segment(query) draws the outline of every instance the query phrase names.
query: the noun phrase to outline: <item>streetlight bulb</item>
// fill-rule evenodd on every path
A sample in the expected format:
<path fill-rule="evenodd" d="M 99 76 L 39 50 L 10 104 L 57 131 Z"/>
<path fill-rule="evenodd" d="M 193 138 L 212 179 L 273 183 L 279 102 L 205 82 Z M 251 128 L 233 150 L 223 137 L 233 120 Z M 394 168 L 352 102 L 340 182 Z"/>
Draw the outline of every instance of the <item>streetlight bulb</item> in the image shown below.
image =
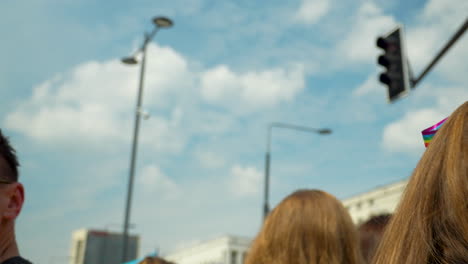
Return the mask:
<path fill-rule="evenodd" d="M 172 26 L 173 24 L 173 23 L 169 18 L 165 17 L 155 17 L 154 19 L 153 17 L 153 22 L 157 27 L 164 28 L 168 28 Z"/>
<path fill-rule="evenodd" d="M 318 133 L 322 135 L 327 135 L 332 133 L 332 130 L 328 129 L 320 129 L 319 128 Z"/>
<path fill-rule="evenodd" d="M 124 57 L 126 58 L 122 58 L 121 61 L 126 64 L 133 65 L 137 64 L 138 62 L 135 57 Z"/>

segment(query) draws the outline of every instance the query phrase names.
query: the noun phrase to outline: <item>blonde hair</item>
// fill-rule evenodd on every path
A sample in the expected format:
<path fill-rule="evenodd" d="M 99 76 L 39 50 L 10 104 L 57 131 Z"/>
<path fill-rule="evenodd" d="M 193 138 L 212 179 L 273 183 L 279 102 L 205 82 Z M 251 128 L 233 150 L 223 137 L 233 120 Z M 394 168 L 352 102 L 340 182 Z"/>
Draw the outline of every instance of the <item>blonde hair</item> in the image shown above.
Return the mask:
<path fill-rule="evenodd" d="M 341 203 L 334 196 L 319 190 L 299 190 L 286 197 L 267 217 L 263 226 L 253 243 L 247 255 L 245 264 L 356 264 L 361 262 L 358 237 L 356 229 L 348 213 Z"/>
<path fill-rule="evenodd" d="M 373 262 L 377 264 L 394 263 L 402 264 L 427 263 L 447 264 L 452 263 L 468 263 L 468 102 L 464 102 L 447 120 L 436 134 L 419 162 L 410 179 L 399 205 L 386 230 Z"/>

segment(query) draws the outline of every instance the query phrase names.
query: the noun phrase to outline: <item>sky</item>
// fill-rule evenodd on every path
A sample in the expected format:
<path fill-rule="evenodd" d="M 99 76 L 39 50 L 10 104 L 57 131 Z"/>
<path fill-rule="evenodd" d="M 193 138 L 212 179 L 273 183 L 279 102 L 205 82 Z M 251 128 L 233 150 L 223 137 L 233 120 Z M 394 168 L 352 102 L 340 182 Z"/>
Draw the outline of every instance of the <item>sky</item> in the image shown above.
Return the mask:
<path fill-rule="evenodd" d="M 138 82 L 139 66 L 123 65 L 119 59 L 131 54 L 142 44 L 144 32 L 152 31 L 151 19 L 155 16 L 167 16 L 175 22 L 173 28 L 160 30 L 148 47 L 143 106 L 149 117 L 141 122 L 131 213 L 132 232 L 141 235 L 140 255 L 159 249 L 163 255 L 191 244 L 225 234 L 254 237 L 262 220 L 264 166 L 268 123 L 277 122 L 334 130 L 331 135 L 319 135 L 274 127 L 271 140 L 270 203 L 272 207 L 293 191 L 304 188 L 322 189 L 342 199 L 409 177 L 424 150 L 421 131 L 446 117 L 468 98 L 467 38 L 465 34 L 420 84 L 405 97 L 392 104 L 387 103 L 385 87 L 378 82 L 379 69 L 375 60 L 381 51 L 375 45 L 376 38 L 387 33 L 399 24 L 404 26 L 405 44 L 413 72 L 418 75 L 466 19 L 468 0 L 426 0 L 402 1 L 366 0 L 216 1 L 212 0 L 110 1 L 74 0 L 2 0 L 0 4 L 0 58 L 0 127 L 16 148 L 21 163 L 20 178 L 26 189 L 26 202 L 15 226 L 21 254 L 37 263 L 66 263 L 70 253 L 72 231 L 82 228 L 121 230 L 123 223 Z"/>

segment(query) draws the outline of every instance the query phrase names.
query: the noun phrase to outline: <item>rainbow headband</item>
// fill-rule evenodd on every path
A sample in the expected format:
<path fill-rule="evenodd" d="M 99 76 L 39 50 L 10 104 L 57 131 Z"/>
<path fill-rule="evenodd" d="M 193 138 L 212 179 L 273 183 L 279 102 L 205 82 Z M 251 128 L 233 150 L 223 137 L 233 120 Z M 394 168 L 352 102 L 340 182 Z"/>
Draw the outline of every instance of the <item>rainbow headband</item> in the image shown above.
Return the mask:
<path fill-rule="evenodd" d="M 432 140 L 434 136 L 436 133 L 447 119 L 446 117 L 445 119 L 444 119 L 436 124 L 428 128 L 423 130 L 422 133 L 423 138 L 426 149 Z"/>

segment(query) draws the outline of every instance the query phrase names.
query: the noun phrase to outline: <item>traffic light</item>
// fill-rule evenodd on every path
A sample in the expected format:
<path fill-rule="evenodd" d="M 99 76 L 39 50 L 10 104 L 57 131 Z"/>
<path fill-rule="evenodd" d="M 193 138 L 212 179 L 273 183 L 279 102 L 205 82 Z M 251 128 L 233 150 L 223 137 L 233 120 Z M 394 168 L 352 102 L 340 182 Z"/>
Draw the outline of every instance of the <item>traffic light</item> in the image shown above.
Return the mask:
<path fill-rule="evenodd" d="M 378 57 L 378 64 L 379 64 L 386 68 L 386 71 L 380 74 L 379 80 L 388 87 L 388 100 L 390 103 L 408 93 L 410 87 L 406 56 L 404 48 L 403 35 L 403 28 L 400 26 L 382 38 L 382 36 L 377 39 L 377 46 L 385 51 L 384 53 Z"/>

